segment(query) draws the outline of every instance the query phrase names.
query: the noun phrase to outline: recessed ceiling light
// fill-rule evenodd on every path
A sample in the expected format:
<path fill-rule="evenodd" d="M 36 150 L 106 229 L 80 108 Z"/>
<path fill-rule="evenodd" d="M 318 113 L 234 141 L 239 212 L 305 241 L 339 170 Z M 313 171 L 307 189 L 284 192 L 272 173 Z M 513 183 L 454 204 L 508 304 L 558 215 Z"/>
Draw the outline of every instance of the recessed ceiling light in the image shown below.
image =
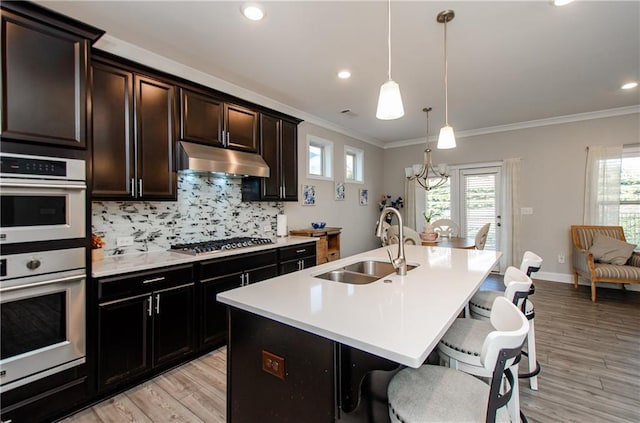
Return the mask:
<path fill-rule="evenodd" d="M 575 0 L 553 0 L 553 5 L 556 6 L 564 6 L 568 4 L 573 2 Z"/>
<path fill-rule="evenodd" d="M 635 82 L 630 82 L 626 83 L 621 86 L 621 89 L 628 90 L 635 88 L 638 86 L 638 82 L 637 82 L 633 81 Z"/>
<path fill-rule="evenodd" d="M 245 17 L 253 21 L 259 21 L 263 19 L 265 15 L 263 8 L 259 5 L 254 3 L 249 3 L 243 5 L 241 9 L 242 12 Z"/>
<path fill-rule="evenodd" d="M 338 77 L 341 79 L 348 79 L 352 76 L 351 75 L 350 71 L 346 70 L 343 70 L 338 72 Z"/>

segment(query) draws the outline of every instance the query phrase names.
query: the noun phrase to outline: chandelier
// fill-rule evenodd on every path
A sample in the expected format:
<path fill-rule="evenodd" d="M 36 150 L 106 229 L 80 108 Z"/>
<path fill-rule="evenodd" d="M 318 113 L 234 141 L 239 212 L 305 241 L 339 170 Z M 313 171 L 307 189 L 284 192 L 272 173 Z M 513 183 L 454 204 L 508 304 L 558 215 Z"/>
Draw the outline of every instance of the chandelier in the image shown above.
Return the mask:
<path fill-rule="evenodd" d="M 437 169 L 433 167 L 431 155 L 432 150 L 429 147 L 429 113 L 432 109 L 431 107 L 422 108 L 426 115 L 427 124 L 426 141 L 426 147 L 424 151 L 423 166 L 415 165 L 406 171 L 406 177 L 411 181 L 415 181 L 427 191 L 437 188 L 445 184 L 449 177 L 448 170 L 445 164 L 439 165 Z"/>

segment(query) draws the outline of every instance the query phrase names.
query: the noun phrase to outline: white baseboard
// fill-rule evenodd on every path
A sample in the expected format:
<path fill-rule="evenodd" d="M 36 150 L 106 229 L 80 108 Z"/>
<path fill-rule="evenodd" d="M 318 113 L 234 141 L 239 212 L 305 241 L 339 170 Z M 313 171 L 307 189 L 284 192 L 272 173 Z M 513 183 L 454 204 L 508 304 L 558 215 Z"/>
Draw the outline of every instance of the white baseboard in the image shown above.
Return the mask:
<path fill-rule="evenodd" d="M 564 283 L 569 283 L 573 284 L 573 274 L 565 274 L 561 273 L 545 272 L 541 271 L 533 274 L 533 279 L 538 279 L 548 281 Z M 595 287 L 600 287 L 618 289 L 622 289 L 619 283 L 597 283 Z M 640 285 L 636 284 L 625 284 L 625 289 L 632 291 L 640 291 Z M 579 278 L 579 285 L 590 286 L 590 281 Z"/>

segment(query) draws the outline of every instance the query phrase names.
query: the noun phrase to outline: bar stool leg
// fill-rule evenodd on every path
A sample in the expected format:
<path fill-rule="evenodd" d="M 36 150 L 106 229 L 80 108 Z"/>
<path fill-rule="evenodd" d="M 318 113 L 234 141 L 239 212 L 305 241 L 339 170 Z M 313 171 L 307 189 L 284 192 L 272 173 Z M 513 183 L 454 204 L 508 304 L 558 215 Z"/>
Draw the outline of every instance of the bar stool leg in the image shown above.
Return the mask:
<path fill-rule="evenodd" d="M 529 321 L 530 327 L 529 332 L 527 338 L 527 347 L 529 370 L 531 372 L 536 372 L 537 370 L 536 349 L 535 344 L 535 340 L 534 319 Z M 530 385 L 531 389 L 537 391 L 538 389 L 537 373 L 530 378 Z"/>

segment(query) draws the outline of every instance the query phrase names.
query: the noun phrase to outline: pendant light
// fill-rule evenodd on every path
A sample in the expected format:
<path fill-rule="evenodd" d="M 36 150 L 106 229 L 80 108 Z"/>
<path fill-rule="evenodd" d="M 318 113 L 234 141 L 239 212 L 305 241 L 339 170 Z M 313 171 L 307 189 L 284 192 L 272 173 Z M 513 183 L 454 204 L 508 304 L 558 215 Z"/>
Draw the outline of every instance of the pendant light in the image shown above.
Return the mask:
<path fill-rule="evenodd" d="M 448 72 L 447 49 L 447 23 L 455 17 L 454 11 L 450 10 L 441 11 L 437 16 L 437 22 L 444 24 L 444 76 L 445 98 L 445 126 L 441 128 L 439 135 L 437 146 L 438 149 L 449 149 L 457 147 L 453 129 L 448 122 Z"/>
<path fill-rule="evenodd" d="M 379 96 L 376 115 L 377 119 L 386 120 L 398 119 L 404 115 L 404 111 L 399 86 L 391 77 L 391 0 L 389 0 L 388 3 L 388 81 L 381 86 Z"/>

